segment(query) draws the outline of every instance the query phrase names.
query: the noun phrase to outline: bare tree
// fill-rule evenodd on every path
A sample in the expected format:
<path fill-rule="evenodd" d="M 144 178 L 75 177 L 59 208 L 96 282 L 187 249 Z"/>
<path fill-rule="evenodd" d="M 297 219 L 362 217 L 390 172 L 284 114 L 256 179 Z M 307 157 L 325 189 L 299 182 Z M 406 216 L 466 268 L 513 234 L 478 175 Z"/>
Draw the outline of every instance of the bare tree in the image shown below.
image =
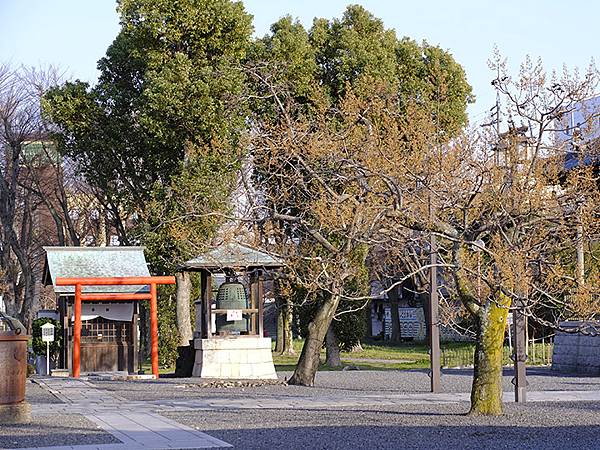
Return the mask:
<path fill-rule="evenodd" d="M 282 222 L 288 238 L 287 247 L 278 250 L 303 267 L 301 285 L 325 294 L 309 327 L 308 338 L 291 382 L 312 385 L 320 349 L 340 301 L 364 302 L 369 296 L 358 296 L 344 290 L 347 281 L 357 275 L 356 252 L 360 249 L 379 249 L 379 255 L 397 255 L 402 248 L 402 275 L 389 273 L 388 290 L 410 276 L 423 288 L 429 234 L 437 235 L 446 290 L 458 298 L 475 324 L 476 346 L 471 413 L 476 414 L 501 414 L 501 391 L 502 352 L 508 310 L 518 307 L 535 320 L 556 326 L 560 320 L 570 317 L 592 318 L 599 313 L 597 272 L 588 274 L 584 284 L 577 280 L 569 252 L 576 247 L 578 223 L 588 238 L 598 237 L 598 174 L 593 164 L 581 164 L 576 171 L 565 171 L 563 148 L 567 143 L 552 144 L 557 121 L 564 113 L 582 102 L 596 87 L 597 75 L 592 67 L 582 79 L 568 73 L 548 81 L 540 66 L 526 62 L 517 81 L 502 73 L 495 85 L 511 104 L 513 119 L 523 117 L 523 126 L 511 124 L 501 135 L 488 131 L 468 132 L 446 144 L 433 118 L 435 105 L 410 104 L 400 115 L 396 107 L 399 98 L 384 86 L 372 85 L 370 95 L 353 96 L 351 90 L 336 110 L 317 111 L 310 120 L 296 118 L 291 101 L 277 93 L 282 119 L 276 126 L 257 127 L 255 139 L 255 162 L 262 175 L 269 200 L 265 204 L 271 220 Z"/>
<path fill-rule="evenodd" d="M 39 200 L 29 193 L 22 196 L 21 182 L 25 176 L 26 147 L 29 142 L 41 140 L 46 135 L 40 112 L 40 91 L 43 83 L 50 83 L 55 80 L 56 71 L 50 68 L 45 71 L 12 70 L 8 65 L 1 65 L 0 70 L 0 148 L 2 152 L 2 158 L 0 166 L 0 222 L 2 233 L 2 246 L 0 256 L 5 277 L 5 291 L 4 298 L 8 312 L 20 318 L 27 324 L 31 322 L 36 283 L 40 271 L 36 264 L 35 246 L 32 238 L 36 227 L 35 213 L 39 205 Z"/>
<path fill-rule="evenodd" d="M 7 64 L 0 68 L 0 148 L 2 152 L 2 161 L 0 167 L 0 211 L 1 239 L 0 258 L 4 279 L 4 300 L 8 311 L 29 325 L 38 306 L 35 302 L 39 299 L 44 257 L 42 245 L 79 245 L 84 241 L 107 242 L 106 214 L 98 201 L 98 197 L 78 175 L 74 163 L 61 155 L 53 138 L 53 128 L 44 119 L 41 108 L 42 98 L 46 91 L 60 82 L 61 75 L 54 67 L 40 69 L 28 68 L 11 69 Z"/>

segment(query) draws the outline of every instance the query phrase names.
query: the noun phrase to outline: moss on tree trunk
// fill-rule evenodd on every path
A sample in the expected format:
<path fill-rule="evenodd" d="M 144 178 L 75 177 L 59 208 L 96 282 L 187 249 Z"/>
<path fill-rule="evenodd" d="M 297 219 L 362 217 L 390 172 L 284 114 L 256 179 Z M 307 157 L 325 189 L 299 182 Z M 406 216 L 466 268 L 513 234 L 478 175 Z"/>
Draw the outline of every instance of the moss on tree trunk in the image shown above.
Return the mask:
<path fill-rule="evenodd" d="M 499 415 L 503 413 L 502 398 L 502 366 L 504 335 L 510 300 L 502 295 L 494 301 L 490 303 L 480 309 L 476 315 L 477 325 L 477 339 L 474 360 L 474 375 L 471 396 L 471 405 L 470 414 L 479 415 Z"/>

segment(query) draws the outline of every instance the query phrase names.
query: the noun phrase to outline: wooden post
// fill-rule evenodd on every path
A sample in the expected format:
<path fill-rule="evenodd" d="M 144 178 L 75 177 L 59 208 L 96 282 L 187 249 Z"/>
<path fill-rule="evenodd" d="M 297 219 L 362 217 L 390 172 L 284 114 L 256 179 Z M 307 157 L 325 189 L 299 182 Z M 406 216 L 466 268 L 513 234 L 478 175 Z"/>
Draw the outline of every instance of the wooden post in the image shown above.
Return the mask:
<path fill-rule="evenodd" d="M 250 306 L 251 309 L 257 309 L 258 307 L 257 298 L 258 294 L 257 285 L 257 277 L 254 271 L 250 271 L 249 282 Z M 250 325 L 249 334 L 254 335 L 258 335 L 258 326 L 256 318 L 256 314 L 250 314 Z"/>
<path fill-rule="evenodd" d="M 256 281 L 257 285 L 257 294 L 256 298 L 258 305 L 258 324 L 257 328 L 258 330 L 258 334 L 261 338 L 264 337 L 264 293 L 263 278 L 260 270 Z"/>
<path fill-rule="evenodd" d="M 210 339 L 212 336 L 212 328 L 211 293 L 212 295 L 211 277 L 210 273 L 206 270 L 201 271 L 201 297 L 203 305 L 205 316 L 205 325 L 203 332 L 205 338 Z"/>
<path fill-rule="evenodd" d="M 151 296 L 150 301 L 151 330 L 151 354 L 152 372 L 157 380 L 159 378 L 158 367 L 158 328 L 157 305 L 157 289 L 155 283 L 150 283 L 150 292 Z"/>
<path fill-rule="evenodd" d="M 66 369 L 70 371 L 72 367 L 72 350 L 70 350 L 71 347 L 69 339 L 69 323 L 71 316 L 71 312 L 69 302 L 66 298 L 62 297 L 59 301 L 62 306 L 62 315 L 63 337 L 63 348 L 61 354 L 61 368 Z"/>
<path fill-rule="evenodd" d="M 205 327 L 203 323 L 204 319 L 203 301 L 201 297 L 200 300 L 196 300 L 194 303 L 195 316 L 193 337 L 194 339 L 203 337 L 204 329 Z"/>
<path fill-rule="evenodd" d="M 73 360 L 72 369 L 74 378 L 80 378 L 80 352 L 81 330 L 82 325 L 81 318 L 81 295 L 82 289 L 81 284 L 76 284 L 75 287 L 74 316 L 73 343 Z"/>
<path fill-rule="evenodd" d="M 128 362 L 128 367 L 129 365 L 132 367 L 132 371 L 136 372 L 135 366 L 138 365 L 137 370 L 141 369 L 139 354 L 140 354 L 138 326 L 139 320 L 139 302 L 134 302 L 134 313 L 132 318 L 131 331 L 132 340 L 133 346 L 133 351 L 131 357 Z"/>
<path fill-rule="evenodd" d="M 526 345 L 527 341 L 526 334 L 526 318 L 524 312 L 524 306 L 522 301 L 518 301 L 513 312 L 514 341 L 513 346 L 513 353 L 515 377 L 513 381 L 515 389 L 515 402 L 526 402 L 526 366 L 527 356 Z"/>

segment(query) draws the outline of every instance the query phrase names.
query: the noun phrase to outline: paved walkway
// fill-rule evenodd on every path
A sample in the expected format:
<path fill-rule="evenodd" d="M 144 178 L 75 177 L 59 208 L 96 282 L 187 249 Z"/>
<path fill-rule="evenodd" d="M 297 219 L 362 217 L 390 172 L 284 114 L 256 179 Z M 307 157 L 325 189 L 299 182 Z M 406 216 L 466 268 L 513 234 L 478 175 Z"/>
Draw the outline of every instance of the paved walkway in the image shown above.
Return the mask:
<path fill-rule="evenodd" d="M 47 378 L 36 381 L 64 402 L 60 404 L 44 404 L 36 406 L 36 412 L 42 414 L 65 413 L 76 413 L 81 414 L 95 421 L 106 430 L 114 434 L 114 420 L 115 414 L 131 418 L 131 422 L 125 422 L 130 429 L 136 429 L 132 422 L 136 422 L 142 415 L 162 419 L 162 417 L 152 412 L 162 412 L 192 410 L 261 409 L 309 409 L 365 407 L 376 404 L 380 406 L 393 406 L 427 404 L 453 404 L 469 401 L 469 393 L 363 393 L 355 395 L 320 395 L 316 396 L 296 395 L 253 395 L 249 393 L 243 396 L 228 396 L 204 398 L 150 400 L 146 401 L 131 401 L 102 389 L 87 381 L 71 379 Z M 600 391 L 554 390 L 556 391 L 528 391 L 527 402 L 600 401 Z M 514 402 L 514 394 L 511 392 L 504 392 L 504 402 Z M 145 419 L 140 422 L 158 424 L 153 420 Z M 188 428 L 187 431 L 198 432 Z"/>
<path fill-rule="evenodd" d="M 46 450 L 60 450 L 68 448 L 78 450 L 121 450 L 149 448 L 159 449 L 176 448 L 207 448 L 232 447 L 227 443 L 167 418 L 161 414 L 172 412 L 247 410 L 276 410 L 287 411 L 310 410 L 326 410 L 350 408 L 367 409 L 373 405 L 395 407 L 402 411 L 402 405 L 450 405 L 469 401 L 469 393 L 442 393 L 438 394 L 424 393 L 381 392 L 343 393 L 330 392 L 317 395 L 303 395 L 248 391 L 243 395 L 235 394 L 198 397 L 149 400 L 128 400 L 91 382 L 69 378 L 43 378 L 34 381 L 55 395 L 62 403 L 35 404 L 36 414 L 81 414 L 121 441 L 121 444 L 83 445 L 68 447 L 45 447 Z M 600 401 L 600 391 L 561 390 L 529 391 L 527 395 L 529 402 L 553 402 Z M 504 402 L 513 402 L 515 395 L 511 392 L 504 392 Z"/>
<path fill-rule="evenodd" d="M 231 447 L 229 444 L 186 426 L 149 411 L 149 405 L 143 402 L 133 403 L 108 391 L 99 389 L 91 383 L 83 380 L 52 378 L 44 378 L 35 381 L 51 392 L 64 403 L 60 404 L 36 405 L 36 413 L 80 413 L 104 430 L 120 440 L 123 444 L 111 444 L 58 447 L 44 447 L 49 450 L 75 449 L 79 450 L 98 449 L 103 450 L 172 449 L 208 448 Z"/>

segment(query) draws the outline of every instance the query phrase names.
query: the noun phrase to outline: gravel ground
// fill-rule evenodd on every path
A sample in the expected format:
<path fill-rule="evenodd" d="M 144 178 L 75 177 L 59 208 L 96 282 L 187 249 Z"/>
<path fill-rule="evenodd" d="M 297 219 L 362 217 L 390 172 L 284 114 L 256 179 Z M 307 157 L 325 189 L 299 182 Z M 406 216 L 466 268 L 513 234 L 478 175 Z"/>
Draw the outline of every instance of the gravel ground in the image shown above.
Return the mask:
<path fill-rule="evenodd" d="M 200 430 L 242 449 L 344 449 L 358 447 L 365 449 L 387 448 L 418 449 L 484 449 L 488 448 L 551 449 L 600 449 L 600 402 L 581 402 L 505 404 L 505 415 L 498 417 L 473 417 L 465 415 L 470 405 L 464 402 L 453 404 L 396 404 L 392 406 L 334 407 L 319 409 L 290 408 L 277 410 L 265 408 L 162 412 L 164 416 Z M 93 385 L 129 400 L 218 399 L 222 400 L 244 398 L 303 396 L 310 398 L 392 394 L 428 391 L 429 379 L 425 371 L 334 371 L 318 373 L 315 388 L 274 385 L 239 388 L 216 388 L 198 387 L 206 380 L 161 378 L 157 381 L 92 381 Z M 27 397 L 33 406 L 34 416 L 31 425 L 0 426 L 0 447 L 11 448 L 39 445 L 64 445 L 119 442 L 82 416 L 66 415 L 55 417 L 35 415 L 35 404 L 58 402 L 55 398 L 37 385 L 28 382 Z M 545 368 L 528 369 L 529 391 L 568 390 L 600 391 L 600 378 L 556 374 Z M 446 370 L 442 382 L 445 392 L 469 392 L 473 371 L 466 369 Z M 504 373 L 504 391 L 512 391 L 512 370 Z M 281 373 L 280 378 L 289 377 L 291 373 Z"/>
<path fill-rule="evenodd" d="M 503 449 L 600 449 L 600 404 L 584 402 L 549 404 L 541 403 L 522 405 L 506 404 L 505 415 L 500 417 L 473 417 L 465 415 L 469 404 L 443 405 L 404 405 L 397 409 L 385 408 L 322 410 L 242 410 L 183 412 L 162 413 L 167 417 L 210 434 L 231 444 L 240 449 L 284 448 L 289 449 L 345 449 L 350 448 L 381 449 Z"/>
<path fill-rule="evenodd" d="M 52 404 L 61 403 L 61 401 L 52 394 L 30 379 L 26 383 L 26 399 L 29 403 L 34 404 Z"/>
<path fill-rule="evenodd" d="M 0 448 L 16 448 L 42 446 L 73 445 L 115 443 L 120 443 L 120 441 L 81 415 L 77 414 L 44 415 L 36 413 L 36 405 L 62 403 L 55 396 L 31 380 L 27 380 L 26 389 L 26 400 L 31 406 L 31 419 L 28 423 L 20 424 L 0 424 Z"/>
<path fill-rule="evenodd" d="M 35 405 L 31 405 L 33 411 L 31 421 L 26 424 L 0 424 L 0 448 L 17 448 L 43 446 L 59 446 L 114 443 L 121 443 L 118 439 L 100 429 L 92 422 L 81 415 L 75 414 L 47 415 L 35 415 Z M 30 385 L 27 386 L 29 392 Z"/>
<path fill-rule="evenodd" d="M 426 371 L 325 371 L 317 373 L 315 388 L 295 386 L 263 386 L 247 388 L 213 388 L 195 387 L 199 383 L 205 381 L 192 378 L 162 378 L 157 381 L 93 381 L 94 385 L 130 400 L 143 400 L 209 398 L 216 394 L 223 396 L 269 395 L 317 396 L 321 395 L 354 396 L 360 393 L 380 394 L 384 392 L 401 393 L 429 392 L 429 378 Z M 528 372 L 529 391 L 563 390 L 600 390 L 600 378 L 569 375 L 558 375 L 547 368 L 530 368 Z M 472 369 L 446 369 L 442 378 L 442 388 L 444 392 L 470 392 L 472 377 Z M 511 383 L 513 376 L 512 370 L 506 370 L 503 379 L 504 391 L 508 392 L 514 389 Z M 292 375 L 288 372 L 283 372 L 278 375 L 284 379 Z"/>

